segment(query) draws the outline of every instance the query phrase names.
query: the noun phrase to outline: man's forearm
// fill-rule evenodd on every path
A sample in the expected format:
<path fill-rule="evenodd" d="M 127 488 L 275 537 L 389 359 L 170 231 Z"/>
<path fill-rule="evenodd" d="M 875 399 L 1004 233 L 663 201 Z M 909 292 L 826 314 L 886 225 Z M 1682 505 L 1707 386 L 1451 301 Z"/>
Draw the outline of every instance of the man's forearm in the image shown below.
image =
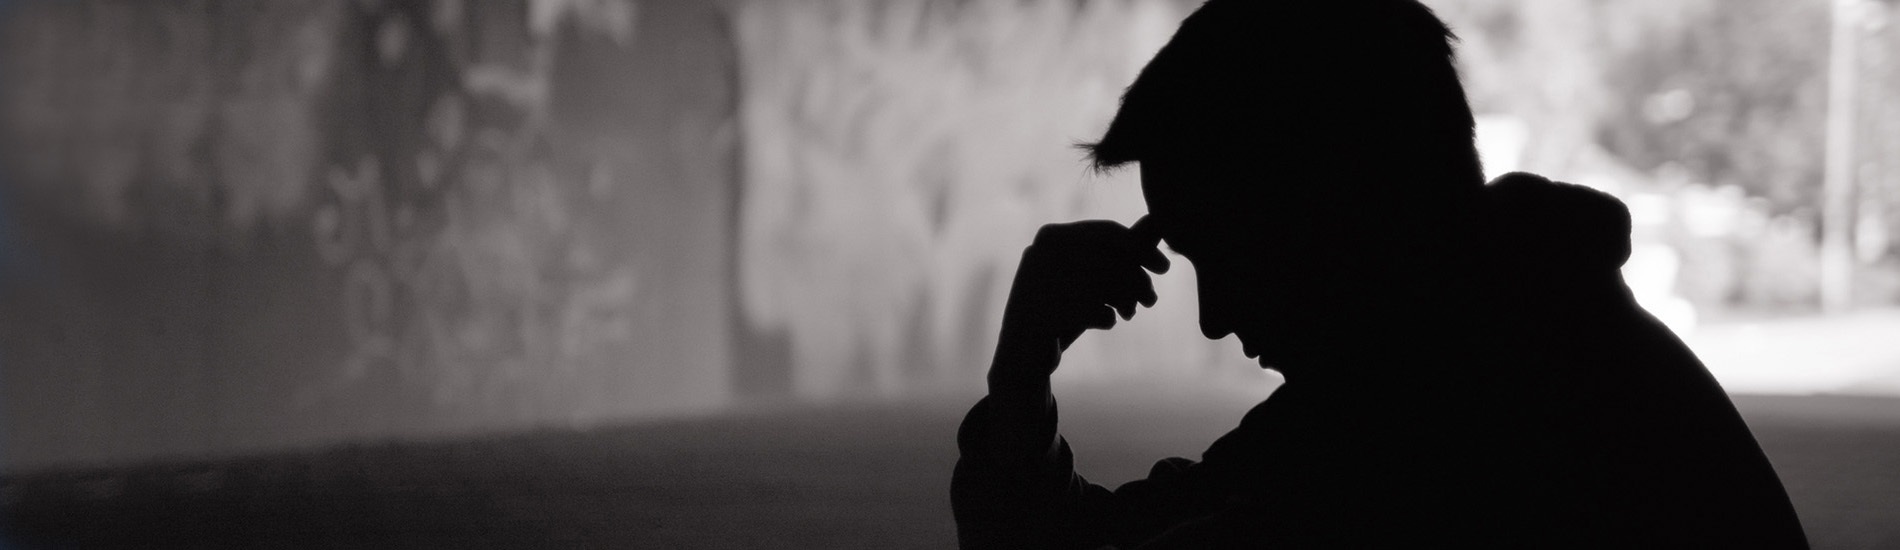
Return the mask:
<path fill-rule="evenodd" d="M 1049 391 L 1049 379 L 1059 364 L 1062 352 L 1054 338 L 1039 337 L 1010 327 L 1007 320 L 1005 329 L 1000 337 L 987 377 L 989 394 L 1001 399 L 1041 401 Z"/>
<path fill-rule="evenodd" d="M 981 431 L 985 434 L 982 452 L 988 459 L 1019 463 L 1026 462 L 1033 463 L 1043 461 L 1054 444 L 1057 430 L 1054 398 L 1052 394 L 1049 375 L 1059 357 L 1052 342 L 1044 353 L 1038 353 L 1039 346 L 1029 346 L 1006 336 L 999 345 L 988 376 L 989 393 L 982 407 Z"/>

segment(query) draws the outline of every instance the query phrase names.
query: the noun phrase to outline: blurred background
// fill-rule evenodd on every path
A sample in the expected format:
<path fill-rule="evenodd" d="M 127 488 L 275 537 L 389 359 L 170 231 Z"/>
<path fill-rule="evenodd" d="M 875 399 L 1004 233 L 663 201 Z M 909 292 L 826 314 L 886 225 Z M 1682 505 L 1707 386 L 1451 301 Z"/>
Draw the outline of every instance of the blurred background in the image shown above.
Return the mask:
<path fill-rule="evenodd" d="M 106 547 L 135 538 L 273 545 L 312 540 L 538 547 L 549 541 L 650 547 L 943 547 L 952 543 L 946 491 L 956 419 L 979 391 L 1015 261 L 1039 224 L 1088 218 L 1134 219 L 1145 212 L 1133 172 L 1091 174 L 1072 144 L 1099 136 L 1124 87 L 1196 3 L 1187 0 L 997 1 L 390 0 L 0 1 L 0 500 L 17 537 L 78 537 Z M 1788 483 L 1818 548 L 1900 547 L 1900 362 L 1900 33 L 1892 0 L 1427 0 L 1463 39 L 1459 52 L 1489 175 L 1521 169 L 1615 193 L 1633 212 L 1635 248 L 1624 274 L 1641 303 L 1685 339 L 1741 404 Z M 1226 341 L 1207 342 L 1197 329 L 1192 267 L 1178 258 L 1154 311 L 1076 344 L 1057 379 L 1081 453 L 1104 482 L 1140 476 L 1151 459 L 1197 453 L 1278 383 Z M 95 531 L 93 521 L 160 531 Z"/>

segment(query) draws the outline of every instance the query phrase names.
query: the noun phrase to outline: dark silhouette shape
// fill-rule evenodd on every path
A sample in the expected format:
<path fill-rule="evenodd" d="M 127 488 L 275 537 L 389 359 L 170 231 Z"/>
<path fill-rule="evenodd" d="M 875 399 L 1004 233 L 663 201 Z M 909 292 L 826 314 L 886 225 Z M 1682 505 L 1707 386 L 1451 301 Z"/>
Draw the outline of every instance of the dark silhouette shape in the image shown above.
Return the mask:
<path fill-rule="evenodd" d="M 1193 14 L 1134 82 L 1102 141 L 1089 147 L 1100 169 L 1138 161 L 1150 214 L 1131 228 L 1103 220 L 1045 226 L 1021 259 L 989 378 L 990 392 L 965 418 L 951 496 L 964 548 L 1568 547 L 1805 548 L 1805 535 L 1772 467 L 1722 390 L 1684 344 L 1634 303 L 1618 272 L 1629 251 L 1628 210 L 1608 194 L 1518 173 L 1485 185 L 1473 142 L 1473 120 L 1452 61 L 1453 34 L 1416 0 L 1331 0 L 1320 2 L 1212 0 Z M 1177 458 L 1158 462 L 1149 477 L 1109 490 L 1075 475 L 1047 382 L 1063 350 L 1087 328 L 1106 328 L 1156 300 L 1146 272 L 1167 270 L 1159 239 L 1196 264 L 1203 330 L 1210 339 L 1234 334 L 1264 366 L 1283 371 L 1287 382 L 1195 462 Z"/>

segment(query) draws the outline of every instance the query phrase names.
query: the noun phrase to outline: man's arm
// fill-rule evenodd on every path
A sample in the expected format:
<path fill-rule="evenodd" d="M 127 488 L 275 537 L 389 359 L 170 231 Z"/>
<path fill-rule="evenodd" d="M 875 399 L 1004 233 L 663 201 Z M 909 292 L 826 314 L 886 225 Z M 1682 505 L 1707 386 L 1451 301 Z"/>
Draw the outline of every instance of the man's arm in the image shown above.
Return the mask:
<path fill-rule="evenodd" d="M 1189 460 L 1173 459 L 1159 463 L 1150 479 L 1130 483 L 1115 491 L 1091 484 L 1074 472 L 1072 453 L 1057 431 L 1058 412 L 1048 379 L 1060 362 L 1061 353 L 1086 330 L 1112 328 L 1117 312 L 1123 319 L 1132 318 L 1137 305 L 1152 305 L 1156 298 L 1146 270 L 1162 274 L 1169 266 L 1145 220 L 1130 228 L 1102 220 L 1045 226 L 1023 256 L 1012 288 L 996 353 L 988 377 L 990 394 L 973 407 L 958 432 L 960 458 L 952 482 L 952 501 L 963 548 L 1096 548 L 1107 544 L 1140 542 L 1196 508 L 1175 502 L 1191 494 L 1198 469 Z"/>

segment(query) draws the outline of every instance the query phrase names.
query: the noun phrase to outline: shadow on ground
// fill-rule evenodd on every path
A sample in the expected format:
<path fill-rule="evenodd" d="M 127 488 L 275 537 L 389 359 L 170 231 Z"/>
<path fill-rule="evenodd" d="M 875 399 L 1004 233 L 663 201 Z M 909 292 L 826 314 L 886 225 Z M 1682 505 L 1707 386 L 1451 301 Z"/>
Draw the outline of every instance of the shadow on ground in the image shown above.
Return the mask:
<path fill-rule="evenodd" d="M 955 454 L 951 438 L 966 402 L 937 400 L 896 406 L 856 405 L 751 411 L 722 417 L 574 432 L 565 431 L 461 442 L 365 445 L 212 463 L 168 464 L 110 470 L 50 472 L 6 478 L 0 488 L 0 527 L 10 548 L 766 548 L 945 548 L 955 545 L 946 489 Z M 1816 548 L 1900 548 L 1900 400 L 1846 397 L 1742 397 L 1736 399 L 1783 477 Z M 1064 419 L 1087 473 L 1103 481 L 1139 476 L 1155 458 L 1194 455 L 1243 413 L 1249 400 L 1229 395 L 1205 399 L 1125 399 L 1104 392 L 1067 399 Z"/>

